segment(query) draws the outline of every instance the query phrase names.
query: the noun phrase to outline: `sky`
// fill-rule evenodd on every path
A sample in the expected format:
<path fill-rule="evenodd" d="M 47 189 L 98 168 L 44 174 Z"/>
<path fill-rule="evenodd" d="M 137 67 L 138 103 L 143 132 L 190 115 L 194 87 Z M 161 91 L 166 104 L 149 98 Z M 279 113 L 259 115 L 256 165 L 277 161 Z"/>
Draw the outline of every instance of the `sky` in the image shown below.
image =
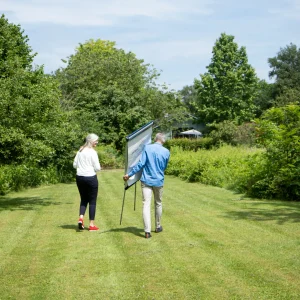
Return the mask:
<path fill-rule="evenodd" d="M 268 58 L 276 56 L 280 49 L 292 43 L 300 47 L 300 0 L 137 0 L 7 0 L 0 0 L 0 13 L 3 13 L 10 23 L 19 24 L 29 38 L 29 44 L 37 55 L 34 62 L 37 65 L 43 65 L 47 74 L 67 65 L 62 60 L 74 54 L 77 46 L 91 39 L 113 40 L 118 48 L 135 53 L 138 59 L 143 59 L 145 63 L 153 65 L 161 74 L 158 84 L 166 83 L 170 89 L 179 90 L 188 85 L 192 85 L 195 78 L 199 79 L 201 74 L 206 73 L 206 68 L 211 62 L 213 46 L 222 33 L 233 35 L 238 46 L 246 47 L 249 63 L 254 67 L 259 78 L 271 82 L 268 74 L 270 70 Z"/>

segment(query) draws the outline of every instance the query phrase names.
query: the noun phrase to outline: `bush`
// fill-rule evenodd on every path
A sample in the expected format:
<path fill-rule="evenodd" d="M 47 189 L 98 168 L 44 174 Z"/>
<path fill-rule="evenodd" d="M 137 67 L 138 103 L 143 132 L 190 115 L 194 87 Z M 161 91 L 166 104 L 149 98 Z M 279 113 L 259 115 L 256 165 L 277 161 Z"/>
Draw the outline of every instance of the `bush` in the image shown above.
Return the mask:
<path fill-rule="evenodd" d="M 239 145 L 247 145 L 251 147 L 255 144 L 255 123 L 248 122 L 242 124 L 238 126 L 232 121 L 223 121 L 223 122 L 216 124 L 210 126 L 211 130 L 209 137 L 211 138 L 214 145 L 228 144 L 236 146 Z"/>
<path fill-rule="evenodd" d="M 292 200 L 300 200 L 300 105 L 288 105 L 280 108 L 273 108 L 265 112 L 260 120 L 257 120 L 257 137 L 258 143 L 266 149 L 260 163 L 260 171 L 253 176 L 255 182 L 250 192 L 254 195 L 263 193 L 267 198 L 282 198 Z"/>
<path fill-rule="evenodd" d="M 36 187 L 42 184 L 52 184 L 60 182 L 59 174 L 55 166 L 49 166 L 46 168 L 41 168 L 37 166 L 15 165 L 2 165 L 0 168 L 0 195 L 4 195 L 8 193 L 14 191 L 18 191 L 30 187 Z"/>
<path fill-rule="evenodd" d="M 175 139 L 167 140 L 164 146 L 170 150 L 175 147 L 179 147 L 184 150 L 189 151 L 196 151 L 200 149 L 211 149 L 213 146 L 213 142 L 211 138 L 201 138 L 195 139 L 181 138 L 177 138 L 179 139 Z"/>
<path fill-rule="evenodd" d="M 103 145 L 103 144 L 97 146 L 96 150 L 98 154 L 100 163 L 102 168 L 109 168 L 111 169 L 124 168 L 124 157 L 120 152 L 116 150 L 114 146 L 110 145 Z"/>
<path fill-rule="evenodd" d="M 197 152 L 191 151 L 185 151 L 178 147 L 172 148 L 170 161 L 167 169 L 166 174 L 178 176 L 179 177 L 190 182 L 200 182 L 204 184 L 212 185 L 233 190 L 239 192 L 243 192 L 247 193 L 249 189 L 249 181 L 251 177 L 251 158 L 256 155 L 257 156 L 261 155 L 262 150 L 254 148 L 240 147 L 235 147 L 227 145 L 214 150 L 198 150 Z"/>
<path fill-rule="evenodd" d="M 262 146 L 264 142 L 265 148 L 253 148 L 241 146 L 236 147 L 228 145 L 224 145 L 216 149 L 210 150 L 199 149 L 197 152 L 193 151 L 185 151 L 180 147 L 172 147 L 170 161 L 165 174 L 174 175 L 191 182 L 199 182 L 233 190 L 237 192 L 260 198 L 291 200 L 300 200 L 300 140 L 299 136 L 300 130 L 295 129 L 300 123 L 300 110 L 291 107 L 283 113 L 276 110 L 269 113 L 265 117 L 271 118 L 271 114 L 277 121 L 277 122 L 264 119 L 259 122 L 257 132 Z M 282 125 L 282 119 L 287 123 Z M 296 117 L 299 112 L 299 119 Z M 278 126 L 276 122 L 281 123 Z"/>
<path fill-rule="evenodd" d="M 59 158 L 54 166 L 54 164 L 42 167 L 37 163 L 33 164 L 32 160 L 29 164 L 24 163 L 19 165 L 0 165 L 0 195 L 4 195 L 10 192 L 22 190 L 23 188 L 36 187 L 42 184 L 54 184 L 60 182 L 69 182 L 75 179 L 75 171 L 72 165 L 72 160 L 76 154 L 71 154 L 66 157 Z M 100 162 L 103 168 L 124 168 L 124 159 L 115 148 L 111 146 L 99 145 L 96 149 L 98 153 Z"/>

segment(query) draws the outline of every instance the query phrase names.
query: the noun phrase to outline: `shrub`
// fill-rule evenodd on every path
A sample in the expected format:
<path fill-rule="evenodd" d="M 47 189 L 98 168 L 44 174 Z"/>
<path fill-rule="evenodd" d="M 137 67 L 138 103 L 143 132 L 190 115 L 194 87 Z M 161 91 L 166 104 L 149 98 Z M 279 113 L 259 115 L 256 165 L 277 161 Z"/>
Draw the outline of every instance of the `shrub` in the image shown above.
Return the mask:
<path fill-rule="evenodd" d="M 124 157 L 118 150 L 117 151 L 113 145 L 107 145 L 99 144 L 96 149 L 96 150 L 98 154 L 100 163 L 102 168 L 115 168 L 113 169 L 119 168 L 123 168 L 124 166 Z"/>
<path fill-rule="evenodd" d="M 237 125 L 232 121 L 227 121 L 227 120 L 217 124 L 213 124 L 209 126 L 210 130 L 209 137 L 214 141 L 212 142 L 216 145 L 220 145 L 224 143 L 229 144 L 235 145 L 234 138 L 235 135 L 237 130 Z"/>
<path fill-rule="evenodd" d="M 253 195 L 264 193 L 268 198 L 282 198 L 292 200 L 300 200 L 300 105 L 288 105 L 280 108 L 273 108 L 265 112 L 260 120 L 257 120 L 257 139 L 259 144 L 266 148 L 266 150 L 261 161 L 261 171 L 252 176 L 256 179 L 251 190 Z"/>
<path fill-rule="evenodd" d="M 255 123 L 247 122 L 242 124 L 238 126 L 232 121 L 227 120 L 220 123 L 211 125 L 211 131 L 208 136 L 211 138 L 214 145 L 228 144 L 233 145 L 244 145 L 253 146 L 255 143 L 255 135 L 254 137 L 255 129 Z"/>
<path fill-rule="evenodd" d="M 51 184 L 60 182 L 59 174 L 55 166 L 49 166 L 46 168 L 42 168 L 37 166 L 15 165 L 2 165 L 0 168 L 0 195 L 4 195 L 10 192 L 14 191 L 18 191 L 25 188 L 38 186 L 42 184 Z"/>
<path fill-rule="evenodd" d="M 200 149 L 211 149 L 213 145 L 213 142 L 211 138 L 201 138 L 195 139 L 181 138 L 177 138 L 179 139 L 175 139 L 167 140 L 164 146 L 170 150 L 175 147 L 179 147 L 187 151 L 196 151 Z"/>
<path fill-rule="evenodd" d="M 181 148 L 177 147 L 172 148 L 170 161 L 165 174 L 174 175 L 191 182 L 199 182 L 206 184 L 217 186 L 234 190 L 238 192 L 247 192 L 249 189 L 250 168 L 251 156 L 258 155 L 263 151 L 259 149 L 246 147 L 235 147 L 226 145 L 217 149 L 211 150 L 185 151 Z"/>

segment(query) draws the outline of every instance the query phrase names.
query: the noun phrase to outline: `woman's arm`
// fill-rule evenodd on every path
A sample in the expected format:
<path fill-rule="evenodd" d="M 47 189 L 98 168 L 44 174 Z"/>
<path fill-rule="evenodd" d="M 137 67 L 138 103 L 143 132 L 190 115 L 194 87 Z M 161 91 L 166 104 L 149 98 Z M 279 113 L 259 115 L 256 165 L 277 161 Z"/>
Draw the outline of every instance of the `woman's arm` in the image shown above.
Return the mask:
<path fill-rule="evenodd" d="M 73 164 L 73 166 L 76 170 L 77 168 L 78 154 L 78 153 L 78 151 L 74 159 Z"/>
<path fill-rule="evenodd" d="M 101 170 L 101 166 L 99 160 L 98 155 L 96 151 L 95 150 L 92 157 L 92 161 L 93 167 L 95 172 L 97 172 Z"/>

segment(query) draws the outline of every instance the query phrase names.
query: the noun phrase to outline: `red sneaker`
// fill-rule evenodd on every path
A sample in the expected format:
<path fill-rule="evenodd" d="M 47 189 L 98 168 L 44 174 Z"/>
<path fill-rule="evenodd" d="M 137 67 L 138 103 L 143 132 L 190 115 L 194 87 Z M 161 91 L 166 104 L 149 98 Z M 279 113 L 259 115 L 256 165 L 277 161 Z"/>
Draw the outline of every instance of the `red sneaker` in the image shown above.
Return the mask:
<path fill-rule="evenodd" d="M 79 230 L 83 230 L 84 229 L 84 225 L 83 220 L 81 217 L 78 221 L 78 226 Z"/>
<path fill-rule="evenodd" d="M 97 231 L 100 229 L 98 227 L 94 226 L 89 226 L 89 231 Z"/>

